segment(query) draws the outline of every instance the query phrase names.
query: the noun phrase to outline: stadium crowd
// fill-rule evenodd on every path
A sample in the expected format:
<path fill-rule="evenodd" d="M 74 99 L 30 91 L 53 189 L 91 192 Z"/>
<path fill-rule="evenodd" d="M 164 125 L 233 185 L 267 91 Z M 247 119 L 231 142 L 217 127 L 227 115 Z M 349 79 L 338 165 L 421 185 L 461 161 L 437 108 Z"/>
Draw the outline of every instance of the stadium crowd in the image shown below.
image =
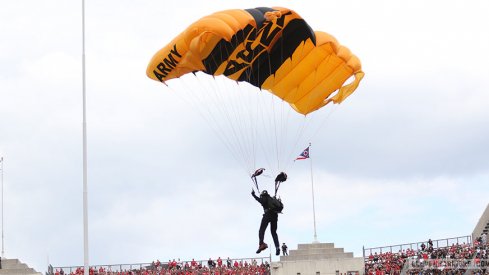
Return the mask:
<path fill-rule="evenodd" d="M 99 268 L 95 267 L 90 267 L 89 272 L 90 275 L 270 275 L 270 264 L 262 259 L 260 264 L 256 259 L 244 260 L 232 260 L 228 257 L 224 262 L 220 257 L 213 261 L 210 257 L 206 264 L 205 261 L 182 261 L 173 259 L 163 263 L 158 260 L 154 261 L 149 265 L 142 266 L 136 269 L 113 270 L 109 267 L 100 266 Z M 84 275 L 84 267 L 79 267 L 67 273 L 61 268 L 54 269 L 51 275 Z"/>
<path fill-rule="evenodd" d="M 419 249 L 415 250 L 411 249 L 401 250 L 396 253 L 390 252 L 370 254 L 365 260 L 365 274 L 372 275 L 379 275 L 390 274 L 399 275 L 404 268 L 407 274 L 465 274 L 466 270 L 470 274 L 489 274 L 489 246 L 487 240 L 487 235 L 484 234 L 472 244 L 455 244 L 445 247 L 440 247 L 434 248 L 431 239 L 421 245 Z"/>

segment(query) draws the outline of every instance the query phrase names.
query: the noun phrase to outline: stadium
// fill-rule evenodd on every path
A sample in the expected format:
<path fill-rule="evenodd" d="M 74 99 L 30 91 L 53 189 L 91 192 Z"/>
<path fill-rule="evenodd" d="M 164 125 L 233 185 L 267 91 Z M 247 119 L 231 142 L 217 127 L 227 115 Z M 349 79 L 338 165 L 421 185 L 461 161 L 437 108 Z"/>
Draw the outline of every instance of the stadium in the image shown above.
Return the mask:
<path fill-rule="evenodd" d="M 389 245 L 383 247 L 363 248 L 363 255 L 355 257 L 353 253 L 345 252 L 343 248 L 336 248 L 334 243 L 320 243 L 298 244 L 296 249 L 290 249 L 286 255 L 280 256 L 280 261 L 272 261 L 272 257 L 244 258 L 233 259 L 223 258 L 203 260 L 187 259 L 170 260 L 166 262 L 154 261 L 150 263 L 139 263 L 117 264 L 90 266 L 89 275 L 223 275 L 332 275 L 343 275 L 366 274 L 370 275 L 391 274 L 489 274 L 489 244 L 487 238 L 487 234 L 489 230 L 489 205 L 488 203 L 471 235 L 401 244 Z M 10 259 L 2 258 L 2 264 L 1 275 L 43 275 L 17 259 Z M 50 266 L 47 269 L 46 275 L 84 275 L 84 266 Z"/>
<path fill-rule="evenodd" d="M 406 3 L 398 1 L 328 1 L 222 0 L 212 1 L 180 0 L 101 1 L 25 0 L 3 2 L 0 11 L 0 128 L 1 236 L 0 275 L 211 275 L 489 274 L 488 230 L 489 132 L 489 76 L 488 1 L 416 0 Z"/>

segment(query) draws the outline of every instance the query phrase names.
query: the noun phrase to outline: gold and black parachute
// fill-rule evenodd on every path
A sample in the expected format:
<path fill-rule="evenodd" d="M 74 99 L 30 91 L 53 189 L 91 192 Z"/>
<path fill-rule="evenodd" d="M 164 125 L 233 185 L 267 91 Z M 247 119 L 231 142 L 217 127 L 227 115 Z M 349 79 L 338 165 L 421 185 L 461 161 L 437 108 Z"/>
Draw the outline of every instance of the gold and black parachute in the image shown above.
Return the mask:
<path fill-rule="evenodd" d="M 194 23 L 154 55 L 147 68 L 147 76 L 162 83 L 186 74 L 200 71 L 214 76 L 223 75 L 235 81 L 244 81 L 268 91 L 287 102 L 298 113 L 306 115 L 322 107 L 331 102 L 340 103 L 347 97 L 354 92 L 364 75 L 359 59 L 347 48 L 340 45 L 334 37 L 324 32 L 313 31 L 302 17 L 293 11 L 286 8 L 276 7 L 270 8 L 263 7 L 254 9 L 221 11 L 202 18 Z M 344 84 L 352 75 L 354 79 L 350 84 Z"/>

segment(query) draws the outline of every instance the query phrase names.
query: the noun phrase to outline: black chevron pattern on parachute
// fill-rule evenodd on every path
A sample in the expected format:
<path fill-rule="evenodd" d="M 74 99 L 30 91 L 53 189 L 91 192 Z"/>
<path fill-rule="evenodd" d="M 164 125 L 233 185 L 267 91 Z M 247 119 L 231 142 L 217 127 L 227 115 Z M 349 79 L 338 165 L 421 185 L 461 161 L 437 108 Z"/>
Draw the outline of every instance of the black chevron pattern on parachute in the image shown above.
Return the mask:
<path fill-rule="evenodd" d="M 206 69 L 205 72 L 211 75 L 213 75 L 221 64 L 226 61 L 237 46 L 238 45 L 244 42 L 245 39 L 249 36 L 252 31 L 256 31 L 252 25 L 247 25 L 245 28 L 237 32 L 229 42 L 223 39 L 218 43 L 214 49 L 209 55 L 210 56 L 202 61 Z M 269 11 L 273 11 L 273 8 L 263 7 L 258 7 L 260 8 L 246 9 L 246 10 L 254 19 L 259 30 L 262 27 L 265 20 L 264 14 Z"/>
<path fill-rule="evenodd" d="M 266 51 L 261 54 L 243 74 L 242 73 L 239 79 L 241 81 L 247 81 L 255 86 L 260 87 L 269 76 L 274 74 L 286 59 L 291 58 L 296 48 L 302 43 L 308 39 L 311 39 L 315 43 L 316 41 L 314 32 L 304 20 L 295 19 L 288 24 L 283 30 L 281 35 L 270 52 Z"/>
<path fill-rule="evenodd" d="M 221 64 L 227 60 L 236 47 L 238 45 L 244 42 L 246 38 L 251 32 L 255 30 L 252 25 L 247 25 L 244 29 L 237 32 L 232 38 L 229 42 L 223 39 L 219 42 L 206 59 L 203 60 L 203 63 L 206 69 L 205 72 L 211 75 L 213 75 Z"/>
<path fill-rule="evenodd" d="M 262 52 L 257 56 L 251 57 L 254 59 L 239 76 L 238 81 L 246 81 L 255 86 L 260 87 L 269 76 L 274 74 L 285 60 L 292 57 L 293 52 L 300 44 L 310 38 L 315 45 L 315 37 L 314 32 L 306 22 L 302 19 L 295 19 L 290 22 L 279 32 L 272 35 L 280 35 L 271 50 Z M 270 30 L 272 24 L 266 21 L 264 15 L 266 12 L 273 11 L 273 9 L 264 7 L 245 10 L 252 15 L 259 29 L 255 29 L 252 25 L 248 25 L 243 29 L 237 32 L 229 42 L 224 39 L 218 42 L 216 46 L 206 59 L 203 60 L 206 73 L 213 75 L 222 64 L 226 62 L 237 46 L 245 42 L 246 39 L 254 38 L 261 33 Z M 277 19 L 277 21 L 283 20 L 289 13 Z"/>

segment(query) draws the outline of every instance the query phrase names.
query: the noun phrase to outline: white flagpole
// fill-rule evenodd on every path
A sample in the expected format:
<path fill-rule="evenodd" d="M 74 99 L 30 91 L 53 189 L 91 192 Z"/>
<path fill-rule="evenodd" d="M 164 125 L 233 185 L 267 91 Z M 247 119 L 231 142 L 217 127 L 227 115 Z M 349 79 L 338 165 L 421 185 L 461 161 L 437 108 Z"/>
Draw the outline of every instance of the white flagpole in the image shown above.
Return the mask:
<path fill-rule="evenodd" d="M 1 172 L 0 176 L 1 180 L 1 198 L 2 202 L 1 207 L 1 236 L 2 242 L 1 257 L 4 258 L 5 251 L 4 250 L 4 193 L 3 186 L 4 188 L 3 180 L 4 168 L 4 164 L 3 157 L 1 157 L 0 160 L 0 164 L 1 164 L 0 168 Z"/>
<path fill-rule="evenodd" d="M 311 143 L 309 143 L 309 155 L 310 165 L 311 179 L 312 197 L 313 214 L 314 230 L 314 239 L 313 243 L 318 243 L 317 237 L 316 226 L 316 222 L 315 207 L 314 190 L 313 173 L 312 164 L 312 160 L 310 152 Z"/>
<path fill-rule="evenodd" d="M 82 84 L 83 106 L 83 128 L 82 132 L 83 138 L 83 229 L 84 251 L 84 275 L 89 275 L 89 265 L 88 242 L 88 211 L 87 206 L 88 202 L 87 181 L 87 143 L 86 108 L 86 93 L 85 52 L 85 2 L 86 1 L 82 0 Z"/>

